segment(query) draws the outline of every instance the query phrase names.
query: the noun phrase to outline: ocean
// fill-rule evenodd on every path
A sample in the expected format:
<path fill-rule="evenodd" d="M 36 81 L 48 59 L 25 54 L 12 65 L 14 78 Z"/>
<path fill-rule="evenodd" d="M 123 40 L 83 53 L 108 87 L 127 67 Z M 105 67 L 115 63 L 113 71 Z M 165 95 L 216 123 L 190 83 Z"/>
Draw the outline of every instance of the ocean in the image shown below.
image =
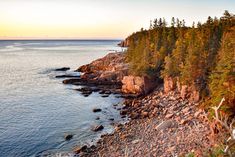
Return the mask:
<path fill-rule="evenodd" d="M 122 102 L 122 98 L 116 98 L 113 94 L 106 98 L 101 97 L 98 93 L 94 93 L 87 97 L 82 96 L 79 92 L 73 89 L 79 88 L 79 86 L 65 85 L 62 83 L 63 79 L 58 79 L 54 77 L 65 72 L 55 72 L 55 68 L 68 67 L 72 69 L 66 73 L 70 73 L 81 65 L 88 63 L 107 54 L 107 53 L 122 50 L 116 45 L 121 41 L 111 40 L 50 40 L 46 41 L 42 40 L 36 40 L 32 41 L 28 40 L 22 41 L 17 40 L 15 41 L 0 41 L 0 156 L 5 157 L 18 157 L 33 156 L 50 155 L 54 156 L 58 155 L 71 153 L 73 148 L 82 144 L 92 144 L 99 138 L 101 134 L 113 132 L 113 128 L 110 123 L 109 118 L 114 118 L 116 122 L 122 122 L 119 112 L 113 108 L 113 104 L 118 104 Z M 102 124 L 106 128 L 101 132 L 92 132 L 91 127 L 98 124 Z M 70 141 L 65 141 L 64 136 L 66 133 L 75 135 Z M 93 113 L 92 108 L 101 108 L 103 112 L 97 113 Z M 101 120 L 95 120 L 98 115 Z"/>

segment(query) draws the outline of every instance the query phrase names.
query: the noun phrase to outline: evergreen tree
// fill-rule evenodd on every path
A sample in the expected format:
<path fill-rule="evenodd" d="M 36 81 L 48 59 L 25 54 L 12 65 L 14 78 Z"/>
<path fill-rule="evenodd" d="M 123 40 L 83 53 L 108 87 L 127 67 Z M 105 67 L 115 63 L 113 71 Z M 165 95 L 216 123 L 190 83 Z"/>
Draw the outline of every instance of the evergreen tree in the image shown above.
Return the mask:
<path fill-rule="evenodd" d="M 226 32 L 224 36 L 223 36 L 221 48 L 218 55 L 218 60 L 217 65 L 215 69 L 212 73 L 210 77 L 210 83 L 209 85 L 211 93 L 211 102 L 213 106 L 219 103 L 223 97 L 225 98 L 227 107 L 232 108 L 235 112 L 235 27 L 228 32 Z"/>

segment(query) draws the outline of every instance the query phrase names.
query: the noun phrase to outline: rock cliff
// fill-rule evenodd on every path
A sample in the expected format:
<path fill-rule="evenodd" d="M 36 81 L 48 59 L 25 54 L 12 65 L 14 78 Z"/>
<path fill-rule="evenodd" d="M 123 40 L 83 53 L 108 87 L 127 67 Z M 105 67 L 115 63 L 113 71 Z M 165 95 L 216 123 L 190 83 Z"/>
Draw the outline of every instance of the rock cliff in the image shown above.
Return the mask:
<path fill-rule="evenodd" d="M 68 79 L 63 81 L 63 83 L 67 84 L 84 85 L 91 85 L 95 86 L 100 85 L 112 85 L 112 89 L 114 85 L 121 93 L 126 94 L 131 94 L 135 96 L 145 95 L 146 94 L 150 92 L 156 85 L 156 81 L 148 77 L 142 77 L 130 75 L 128 73 L 129 65 L 125 61 L 125 53 L 119 52 L 116 53 L 110 53 L 102 58 L 96 60 L 90 63 L 91 64 L 84 65 L 80 67 L 75 71 L 77 72 L 81 72 L 82 74 L 80 78 L 76 79 Z"/>

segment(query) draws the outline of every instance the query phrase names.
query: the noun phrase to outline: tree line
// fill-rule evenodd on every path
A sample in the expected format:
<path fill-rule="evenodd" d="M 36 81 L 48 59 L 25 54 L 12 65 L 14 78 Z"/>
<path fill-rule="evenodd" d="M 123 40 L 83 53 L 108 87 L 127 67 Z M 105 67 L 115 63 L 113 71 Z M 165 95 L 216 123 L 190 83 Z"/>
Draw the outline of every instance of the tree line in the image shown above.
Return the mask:
<path fill-rule="evenodd" d="M 194 85 L 199 88 L 203 99 L 207 99 L 207 106 L 218 103 L 224 97 L 226 101 L 227 109 L 235 111 L 235 29 L 235 16 L 227 11 L 226 10 L 221 18 L 214 17 L 216 18 L 209 17 L 205 23 L 193 23 L 192 27 L 187 27 L 184 20 L 172 18 L 170 25 L 167 24 L 164 18 L 156 19 L 150 22 L 150 26 L 148 30 L 142 29 L 128 37 L 129 45 L 126 55 L 127 61 L 130 65 L 130 73 L 139 76 L 147 76 L 157 78 L 163 78 L 170 77 L 180 82 L 180 84 L 190 85 Z"/>

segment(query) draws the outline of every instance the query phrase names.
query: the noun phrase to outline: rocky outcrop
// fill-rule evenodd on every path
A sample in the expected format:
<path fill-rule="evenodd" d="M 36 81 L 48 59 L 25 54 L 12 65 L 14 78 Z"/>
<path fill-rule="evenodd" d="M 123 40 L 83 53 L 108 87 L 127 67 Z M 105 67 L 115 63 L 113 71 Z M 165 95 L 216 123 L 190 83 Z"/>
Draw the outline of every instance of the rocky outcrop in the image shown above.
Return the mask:
<path fill-rule="evenodd" d="M 58 75 L 54 77 L 56 78 L 80 78 L 80 76 L 78 75 L 69 74 L 66 74 L 62 75 Z"/>
<path fill-rule="evenodd" d="M 61 67 L 63 68 L 58 68 L 54 70 L 56 71 L 66 71 L 70 70 L 70 67 Z"/>
<path fill-rule="evenodd" d="M 128 75 L 128 64 L 125 63 L 125 54 L 121 52 L 117 52 L 119 53 L 110 53 L 104 57 L 96 60 L 88 64 L 82 66 L 77 69 L 76 72 L 80 72 L 81 76 L 77 78 L 74 78 L 63 80 L 64 85 L 65 84 L 69 84 L 86 86 L 85 88 L 77 89 L 79 91 L 85 96 L 89 96 L 92 92 L 100 92 L 101 95 L 102 93 L 102 97 L 107 97 L 112 93 L 120 93 L 122 85 L 122 83 L 121 82 L 124 76 Z"/>
<path fill-rule="evenodd" d="M 176 86 L 176 84 L 175 80 L 171 77 L 165 77 L 164 80 L 164 91 L 165 93 L 169 93 L 171 91 L 175 90 Z"/>
<path fill-rule="evenodd" d="M 128 47 L 129 45 L 129 38 L 128 38 L 124 40 L 119 43 L 118 46 L 123 47 Z"/>
<path fill-rule="evenodd" d="M 193 85 L 190 86 L 186 85 L 182 85 L 180 90 L 180 94 L 183 99 L 187 99 L 186 98 L 190 100 L 188 101 L 194 102 L 198 102 L 200 99 L 200 91 Z"/>
<path fill-rule="evenodd" d="M 125 98 L 130 96 L 134 97 L 147 94 L 156 87 L 157 81 L 151 78 L 147 77 L 143 77 L 128 75 L 128 71 L 129 67 L 125 60 L 125 53 L 119 52 L 117 53 L 110 53 L 104 57 L 96 60 L 90 63 L 91 64 L 84 65 L 78 68 L 75 72 L 80 72 L 83 74 L 78 78 L 67 79 L 62 82 L 65 84 L 81 85 L 90 86 L 98 86 L 100 90 L 100 94 L 103 94 L 101 97 L 106 97 L 110 94 L 115 92 L 116 93 L 122 93 Z M 81 90 L 83 95 L 88 96 L 92 93 L 92 90 Z M 101 91 L 105 91 L 104 93 Z"/>
<path fill-rule="evenodd" d="M 94 126 L 91 130 L 95 132 L 103 130 L 105 128 L 101 125 L 96 125 L 98 126 Z"/>
<path fill-rule="evenodd" d="M 76 71 L 84 73 L 81 77 L 82 78 L 90 80 L 94 80 L 98 82 L 110 82 L 114 84 L 117 83 L 121 83 L 122 78 L 127 75 L 128 71 L 128 64 L 125 63 L 125 57 L 123 53 L 109 53 L 109 54 L 102 58 L 96 60 L 89 64 L 79 67 Z"/>
<path fill-rule="evenodd" d="M 198 102 L 200 99 L 200 90 L 193 84 L 189 86 L 190 85 L 181 85 L 179 79 L 174 79 L 171 77 L 165 77 L 164 80 L 164 92 L 167 93 L 168 93 L 175 90 L 179 92 L 181 97 L 181 98 L 185 99 L 189 99 L 189 101 L 194 102 Z"/>
<path fill-rule="evenodd" d="M 64 137 L 65 140 L 67 141 L 72 139 L 73 137 L 73 135 L 71 134 L 65 134 Z"/>
<path fill-rule="evenodd" d="M 157 83 L 156 81 L 148 77 L 142 77 L 130 75 L 129 76 L 125 76 L 122 81 L 122 92 L 125 93 L 129 93 L 139 95 L 143 95 L 147 94 L 156 87 Z"/>

